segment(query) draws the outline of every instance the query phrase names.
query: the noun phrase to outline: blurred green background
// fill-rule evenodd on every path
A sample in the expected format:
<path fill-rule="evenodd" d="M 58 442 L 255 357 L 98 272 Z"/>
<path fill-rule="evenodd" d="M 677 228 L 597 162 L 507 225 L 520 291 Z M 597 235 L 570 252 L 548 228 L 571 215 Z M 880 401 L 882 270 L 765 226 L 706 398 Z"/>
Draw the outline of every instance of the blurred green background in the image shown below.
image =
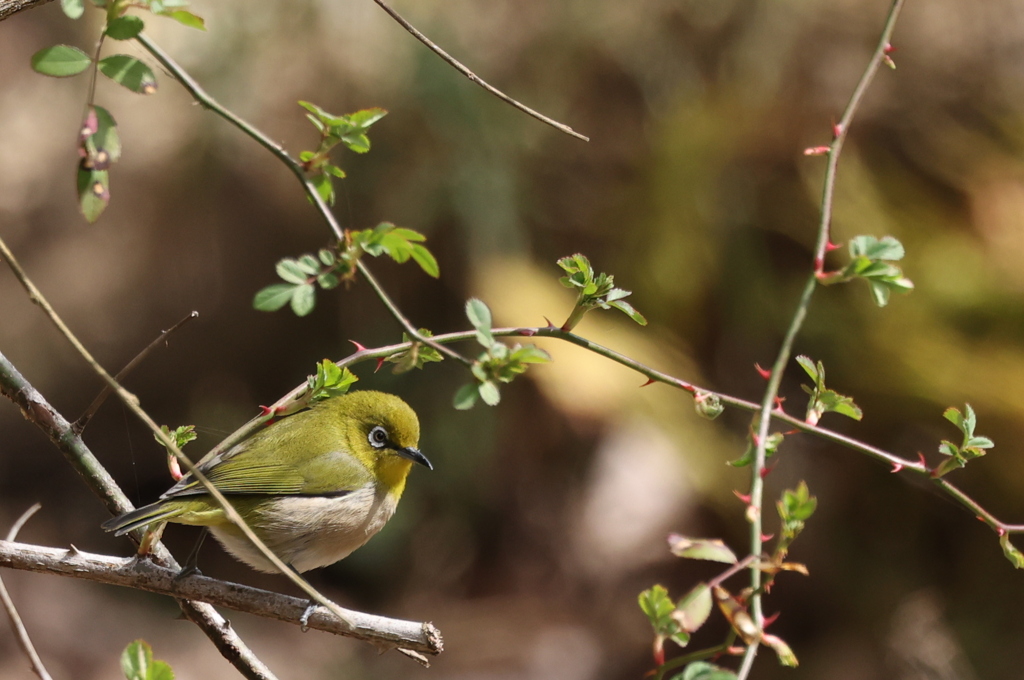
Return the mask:
<path fill-rule="evenodd" d="M 317 142 L 298 99 L 341 113 L 379 105 L 391 113 L 372 129 L 372 153 L 337 157 L 347 172 L 335 211 L 344 226 L 359 229 L 387 220 L 424 232 L 443 272 L 436 282 L 411 265 L 372 261 L 373 270 L 415 323 L 442 332 L 466 328 L 464 299 L 482 296 L 502 325 L 541 325 L 567 316 L 573 296 L 557 284 L 556 258 L 580 251 L 627 289 L 651 325 L 641 329 L 617 312 L 592 313 L 578 332 L 686 380 L 756 401 L 764 387 L 752 364 L 770 365 L 810 265 L 824 159 L 803 157 L 803 148 L 826 143 L 878 36 L 888 3 L 880 0 L 488 0 L 395 0 L 395 9 L 494 85 L 593 138 L 589 144 L 569 138 L 493 99 L 429 53 L 368 0 L 197 1 L 208 34 L 149 18 L 146 30 L 216 97 L 296 154 Z M 447 648 L 428 671 L 393 653 L 378 656 L 368 645 L 228 612 L 232 622 L 280 678 L 635 679 L 650 667 L 650 628 L 636 605 L 636 593 L 660 581 L 677 597 L 718 568 L 671 558 L 663 541 L 668 531 L 723 538 L 742 552 L 747 528 L 732 489 L 747 489 L 747 473 L 724 465 L 741 451 L 750 416 L 731 411 L 713 424 L 696 417 L 689 396 L 661 385 L 638 390 L 642 377 L 572 347 L 546 342 L 556 361 L 504 389 L 501 406 L 456 413 L 450 398 L 468 376 L 451 362 L 401 377 L 359 366 L 360 387 L 394 390 L 418 409 L 434 473 L 416 469 L 396 518 L 366 548 L 310 579 L 342 604 L 392 616 L 435 622 Z M 0 232 L 49 299 L 104 365 L 116 371 L 160 332 L 194 309 L 201 314 L 126 381 L 158 423 L 198 425 L 196 455 L 305 378 L 319 359 L 398 340 L 401 331 L 363 284 L 321 295 L 310 317 L 252 311 L 252 294 L 274 280 L 274 262 L 326 245 L 329 235 L 288 171 L 256 144 L 196 104 L 159 68 L 160 92 L 145 98 L 100 81 L 97 101 L 117 117 L 126 151 L 112 173 L 112 204 L 94 226 L 79 217 L 74 192 L 75 145 L 88 79 L 50 80 L 29 70 L 30 55 L 59 41 L 90 49 L 100 28 L 98 11 L 71 23 L 55 2 L 0 22 Z M 996 449 L 951 478 L 1006 521 L 1024 521 L 1024 461 L 1016 444 L 1024 429 L 1024 20 L 1019 2 L 909 1 L 894 34 L 896 71 L 882 70 L 863 104 L 840 164 L 834 238 L 893 234 L 908 247 L 905 271 L 918 288 L 879 311 L 860 283 L 819 290 L 795 350 L 826 362 L 830 387 L 855 397 L 866 413 L 861 424 L 829 414 L 822 424 L 902 455 L 936 458 L 937 441 L 957 434 L 940 416 L 945 407 L 971 402 Z M 989 530 L 927 485 L 831 444 L 802 436 L 788 438 L 767 486 L 769 499 L 804 478 L 820 502 L 792 555 L 812 576 L 782 575 L 765 608 L 783 613 L 771 630 L 791 643 L 803 665 L 790 672 L 762 652 L 758 678 L 1020 678 L 1024 587 Z M 116 677 L 119 650 L 142 635 L 182 678 L 232 677 L 233 671 L 167 599 L 53 577 L 3 573 L 51 673 L 83 679 Z M 98 530 L 106 513 L 40 433 L 5 400 L 0 405 L 0 528 L 37 500 L 44 508 L 20 534 L 25 541 L 128 556 L 131 546 Z M 0 350 L 70 419 L 84 410 L 101 385 L 28 299 L 6 267 L 0 267 Z M 120 404 L 109 401 L 84 438 L 136 502 L 149 502 L 169 485 L 161 449 Z M 252 572 L 209 545 L 199 563 L 207 574 L 291 592 L 284 579 Z M 32 677 L 11 634 L 0 634 L 0 677 Z M 803 409 L 796 369 L 783 389 L 791 414 Z M 183 554 L 194 539 L 190 529 L 171 527 L 166 540 Z M 725 625 L 716 621 L 695 637 L 694 646 L 719 643 Z M 134 44 L 115 47 L 154 63 Z"/>

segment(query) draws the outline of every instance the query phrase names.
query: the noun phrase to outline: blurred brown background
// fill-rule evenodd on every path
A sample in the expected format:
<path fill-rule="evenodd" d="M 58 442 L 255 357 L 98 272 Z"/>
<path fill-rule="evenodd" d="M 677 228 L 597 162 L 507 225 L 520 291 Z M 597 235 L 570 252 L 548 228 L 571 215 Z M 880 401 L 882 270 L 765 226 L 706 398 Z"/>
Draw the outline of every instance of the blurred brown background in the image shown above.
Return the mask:
<path fill-rule="evenodd" d="M 397 10 L 494 85 L 593 138 L 589 144 L 566 137 L 488 96 L 429 53 L 368 0 L 197 1 L 209 34 L 148 18 L 146 30 L 215 96 L 296 153 L 317 141 L 296 100 L 311 100 L 336 113 L 381 105 L 391 113 L 373 128 L 371 154 L 338 156 L 347 172 L 335 211 L 345 227 L 364 228 L 386 219 L 426 233 L 443 271 L 438 282 L 409 266 L 374 261 L 372 268 L 414 322 L 440 333 L 467 327 L 461 308 L 467 295 L 483 296 L 501 324 L 536 325 L 565 318 L 573 297 L 557 284 L 556 258 L 581 250 L 629 290 L 652 324 L 643 330 L 616 312 L 592 314 L 580 333 L 697 384 L 756 400 L 764 386 L 752 366 L 771 363 L 809 268 L 824 159 L 803 157 L 802 148 L 825 143 L 876 41 L 888 3 L 880 0 L 559 0 L 395 0 Z M 660 385 L 638 390 L 638 375 L 567 346 L 547 343 L 556 361 L 504 389 L 501 406 L 456 413 L 450 398 L 467 375 L 449 362 L 402 378 L 361 365 L 359 386 L 397 391 L 418 410 L 435 473 L 416 470 L 395 520 L 365 548 L 311 580 L 342 603 L 382 614 L 435 622 L 447 647 L 430 670 L 365 645 L 228 612 L 232 622 L 281 678 L 630 679 L 650 668 L 650 629 L 636 605 L 636 593 L 660 581 L 676 596 L 717 568 L 667 556 L 665 533 L 720 536 L 742 552 L 747 528 L 731 489 L 747 489 L 747 473 L 724 465 L 741 452 L 749 416 L 732 411 L 713 423 L 698 419 L 687 396 Z M 195 455 L 302 380 L 318 359 L 347 355 L 351 338 L 370 346 L 395 341 L 401 333 L 363 284 L 321 295 L 311 317 L 252 311 L 252 294 L 274 280 L 274 262 L 325 245 L 329 235 L 288 171 L 256 144 L 199 106 L 159 70 L 161 90 L 146 98 L 101 81 L 97 98 L 119 121 L 125 152 L 112 174 L 113 203 L 95 226 L 78 216 L 74 193 L 75 141 L 88 79 L 55 80 L 32 73 L 28 57 L 56 41 L 91 49 L 100 25 L 97 10 L 72 23 L 53 3 L 0 23 L 0 232 L 69 324 L 106 367 L 117 370 L 155 336 L 194 308 L 201 315 L 127 380 L 158 422 L 200 426 Z M 795 350 L 826 362 L 830 387 L 855 397 L 866 413 L 862 424 L 827 415 L 823 424 L 903 455 L 934 454 L 940 438 L 956 438 L 941 410 L 969 400 L 996 449 L 952 478 L 1003 519 L 1024 522 L 1024 461 L 1017 442 L 1024 429 L 1024 7 L 1015 1 L 909 1 L 895 33 L 897 71 L 881 71 L 856 120 L 840 166 L 834 240 L 862 233 L 897 236 L 908 248 L 905 270 L 918 288 L 879 311 L 861 284 L 819 290 Z M 1024 575 L 1014 572 L 989 529 L 930 488 L 849 451 L 805 437 L 791 437 L 767 483 L 770 498 L 805 478 L 820 506 L 791 555 L 809 566 L 811 578 L 784 574 L 765 604 L 803 664 L 789 672 L 763 651 L 758 678 L 1020 678 Z M 3 573 L 49 668 L 57 678 L 119 678 L 117 655 L 130 640 L 143 635 L 182 678 L 232 677 L 234 672 L 166 599 L 52 577 Z M 0 528 L 38 500 L 44 509 L 21 533 L 25 541 L 127 555 L 131 546 L 98 530 L 106 513 L 40 433 L 5 400 L 0 405 Z M 76 418 L 100 388 L 96 379 L 0 266 L 0 348 L 67 417 Z M 159 446 L 117 402 L 110 401 L 86 433 L 86 440 L 136 502 L 149 502 L 169 484 Z M 209 545 L 200 560 L 205 573 L 285 590 L 284 579 L 254 573 Z M 0 633 L 0 677 L 32 677 L 9 632 Z M 784 390 L 792 413 L 805 404 L 794 369 Z M 183 553 L 194 539 L 189 529 L 171 528 L 167 541 Z M 696 637 L 694 645 L 717 644 L 725 628 L 717 621 Z"/>

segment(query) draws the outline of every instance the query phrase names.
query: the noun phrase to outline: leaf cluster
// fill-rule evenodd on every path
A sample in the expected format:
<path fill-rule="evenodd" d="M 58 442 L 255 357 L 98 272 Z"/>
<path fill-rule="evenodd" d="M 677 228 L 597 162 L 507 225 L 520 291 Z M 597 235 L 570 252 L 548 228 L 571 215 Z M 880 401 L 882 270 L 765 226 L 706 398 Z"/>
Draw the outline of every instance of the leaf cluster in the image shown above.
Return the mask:
<path fill-rule="evenodd" d="M 305 254 L 297 258 L 284 258 L 276 264 L 275 271 L 284 282 L 269 285 L 257 292 L 253 301 L 253 308 L 263 311 L 275 311 L 289 304 L 296 316 L 307 316 L 315 307 L 317 286 L 324 290 L 334 289 L 343 281 L 349 281 L 355 276 L 357 260 L 365 253 L 375 257 L 385 254 L 401 264 L 412 258 L 427 274 L 435 278 L 439 276 L 439 267 L 432 253 L 422 243 L 427 238 L 416 231 L 385 222 L 374 228 L 358 231 L 347 231 L 345 241 L 330 248 L 322 248 L 316 256 Z"/>
<path fill-rule="evenodd" d="M 839 271 L 821 275 L 820 280 L 825 286 L 860 278 L 868 283 L 875 303 L 880 307 L 887 305 L 892 292 L 905 293 L 913 289 L 913 283 L 904 276 L 900 267 L 891 263 L 903 259 L 905 252 L 904 247 L 896 238 L 889 236 L 879 239 L 873 236 L 863 235 L 853 238 L 849 243 L 851 259 L 848 265 Z"/>
<path fill-rule="evenodd" d="M 476 340 L 485 349 L 470 367 L 475 381 L 462 386 L 455 394 L 453 404 L 456 409 L 465 410 L 472 408 L 479 398 L 492 407 L 500 402 L 499 383 L 510 383 L 516 376 L 525 372 L 530 364 L 545 363 L 551 360 L 547 352 L 531 344 L 524 345 L 516 344 L 511 347 L 495 339 L 492 333 L 492 317 L 488 306 L 479 299 L 473 298 L 466 303 L 466 314 L 476 333 Z"/>
<path fill-rule="evenodd" d="M 836 412 L 859 421 L 863 415 L 862 410 L 857 406 L 852 398 L 838 393 L 826 387 L 825 382 L 825 370 L 822 361 L 815 362 L 807 356 L 801 355 L 795 359 L 814 382 L 813 388 L 802 384 L 802 389 L 811 396 L 807 408 L 805 420 L 808 424 L 816 425 L 825 412 Z"/>
<path fill-rule="evenodd" d="M 933 472 L 933 476 L 938 478 L 955 469 L 962 468 L 971 460 L 985 455 L 986 451 L 994 447 L 994 443 L 990 438 L 975 435 L 976 421 L 976 415 L 970 404 L 965 404 L 965 410 L 962 414 L 956 407 L 947 408 L 943 414 L 944 418 L 955 425 L 961 432 L 963 436 L 962 441 L 959 446 L 948 440 L 942 440 L 938 449 L 941 454 L 948 457 Z"/>
<path fill-rule="evenodd" d="M 79 137 L 79 163 L 76 180 L 80 210 L 89 222 L 94 222 L 106 208 L 110 199 L 109 167 L 120 159 L 121 147 L 115 119 L 106 109 L 95 105 L 91 96 Z M 157 92 L 156 74 L 145 62 L 126 54 L 115 54 L 96 59 L 74 46 L 59 44 L 38 50 L 31 58 L 32 68 L 40 74 L 55 77 L 68 77 L 80 74 L 92 67 L 101 74 L 133 92 L 148 95 Z M 121 41 L 131 40 L 139 36 L 145 25 L 141 17 L 126 13 L 131 8 L 142 9 L 156 15 L 168 17 L 186 26 L 205 31 L 205 24 L 202 18 L 184 9 L 189 4 L 183 0 L 92 0 L 93 6 L 105 10 L 105 22 L 101 37 Z M 79 19 L 84 14 L 85 0 L 62 0 L 61 5 L 65 14 L 72 19 Z"/>
<path fill-rule="evenodd" d="M 302 151 L 299 156 L 302 165 L 321 198 L 329 205 L 333 205 L 335 201 L 335 193 L 332 178 L 342 179 L 346 177 L 344 170 L 330 162 L 329 153 L 339 144 L 343 145 L 353 152 L 362 154 L 370 151 L 370 142 L 367 132 L 369 128 L 387 114 L 386 110 L 379 108 L 371 108 L 344 115 L 330 114 L 311 102 L 299 101 L 299 105 L 308 110 L 307 117 L 317 129 L 321 136 L 317 149 L 313 151 Z"/>
<path fill-rule="evenodd" d="M 560 282 L 566 287 L 577 291 L 577 299 L 570 315 L 561 328 L 565 331 L 571 331 L 589 310 L 599 307 L 603 309 L 614 308 L 620 310 L 640 325 L 646 325 L 648 320 L 623 299 L 631 295 L 630 291 L 614 287 L 614 279 L 612 275 L 604 273 L 596 274 L 588 258 L 578 253 L 570 256 L 561 258 L 557 262 L 566 275 L 560 278 Z"/>
<path fill-rule="evenodd" d="M 426 363 L 443 361 L 443 355 L 435 348 L 412 340 L 407 333 L 403 333 L 403 342 L 411 343 L 409 349 L 398 352 L 387 357 L 386 361 L 394 364 L 393 373 L 398 374 L 404 373 L 414 369 L 422 369 Z M 423 337 L 432 338 L 433 334 L 429 329 L 421 328 L 417 332 Z"/>
<path fill-rule="evenodd" d="M 307 389 L 303 396 L 303 400 L 309 405 L 329 398 L 342 395 L 348 392 L 352 384 L 358 381 L 358 377 L 346 367 L 339 367 L 335 362 L 325 359 L 317 364 L 316 373 L 307 377 Z"/>

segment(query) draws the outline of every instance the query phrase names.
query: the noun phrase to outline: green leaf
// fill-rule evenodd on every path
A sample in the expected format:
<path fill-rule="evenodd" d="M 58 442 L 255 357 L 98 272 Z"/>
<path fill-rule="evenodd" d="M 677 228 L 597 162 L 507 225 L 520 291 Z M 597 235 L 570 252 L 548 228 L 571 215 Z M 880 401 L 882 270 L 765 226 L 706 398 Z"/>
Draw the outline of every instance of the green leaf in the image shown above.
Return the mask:
<path fill-rule="evenodd" d="M 84 0 L 61 0 L 61 7 L 65 15 L 71 19 L 76 20 L 82 16 L 84 12 Z"/>
<path fill-rule="evenodd" d="M 95 222 L 105 209 L 110 200 L 109 185 L 109 176 L 107 170 L 87 169 L 80 164 L 77 174 L 77 185 L 80 209 L 87 221 L 91 223 Z"/>
<path fill-rule="evenodd" d="M 818 367 L 812 359 L 804 355 L 800 355 L 795 358 L 799 365 L 803 368 L 810 378 L 814 381 L 816 385 L 823 384 L 824 376 L 819 377 Z"/>
<path fill-rule="evenodd" d="M 411 248 L 411 255 L 414 261 L 417 262 L 423 271 L 433 278 L 438 278 L 440 273 L 437 261 L 433 255 L 426 247 L 419 245 L 413 245 Z"/>
<path fill-rule="evenodd" d="M 173 11 L 159 13 L 163 16 L 166 16 L 185 26 L 199 30 L 206 31 L 205 19 L 185 10 L 175 10 Z"/>
<path fill-rule="evenodd" d="M 111 114 L 104 107 L 94 106 L 92 108 L 96 117 L 96 130 L 91 136 L 91 141 L 96 151 L 105 151 L 109 158 L 110 163 L 118 161 L 121 155 L 121 145 L 116 122 Z"/>
<path fill-rule="evenodd" d="M 173 680 L 174 676 L 173 671 L 167 663 L 159 660 L 154 660 L 152 650 L 148 643 L 140 639 L 129 644 L 121 655 L 121 668 L 127 680 Z"/>
<path fill-rule="evenodd" d="M 500 401 L 500 394 L 498 386 L 492 381 L 487 380 L 479 384 L 478 391 L 481 398 L 488 406 L 496 406 Z"/>
<path fill-rule="evenodd" d="M 628 303 L 621 300 L 617 300 L 609 303 L 610 306 L 623 312 L 639 325 L 646 326 L 648 322 L 645 317 Z"/>
<path fill-rule="evenodd" d="M 469 383 L 461 387 L 454 396 L 453 403 L 454 408 L 458 410 L 467 410 L 472 408 L 475 404 L 479 396 L 478 387 L 476 383 Z"/>
<path fill-rule="evenodd" d="M 878 239 L 872 236 L 863 235 L 854 238 L 850 242 L 851 256 L 856 257 L 865 257 L 871 260 L 880 260 L 897 261 L 903 259 L 905 251 L 901 243 L 893 237 L 889 236 Z"/>
<path fill-rule="evenodd" d="M 341 136 L 341 139 L 347 148 L 354 152 L 362 154 L 370 151 L 370 140 L 365 134 L 359 133 L 352 133 Z"/>
<path fill-rule="evenodd" d="M 135 38 L 144 29 L 144 22 L 140 17 L 131 15 L 126 15 L 115 18 L 108 23 L 105 31 L 106 35 L 115 40 L 129 40 Z"/>
<path fill-rule="evenodd" d="M 657 626 L 660 622 L 671 614 L 675 607 L 668 595 L 666 589 L 660 585 L 655 585 L 650 588 L 640 593 L 638 597 L 638 603 L 642 611 L 649 619 L 654 626 Z"/>
<path fill-rule="evenodd" d="M 292 297 L 297 286 L 289 283 L 280 283 L 270 285 L 260 290 L 255 296 L 253 302 L 253 306 L 256 310 L 271 312 L 279 309 L 288 304 Z"/>
<path fill-rule="evenodd" d="M 487 305 L 477 298 L 470 298 L 466 304 L 466 311 L 467 317 L 476 330 L 476 336 L 479 343 L 485 348 L 489 348 L 495 343 L 491 331 L 492 318 L 491 313 Z"/>
<path fill-rule="evenodd" d="M 291 307 L 294 313 L 300 317 L 308 315 L 315 308 L 315 287 L 311 284 L 306 284 L 295 287 L 291 299 Z"/>
<path fill-rule="evenodd" d="M 138 59 L 127 55 L 119 54 L 106 57 L 98 62 L 98 67 L 101 73 L 128 89 L 134 92 L 142 94 L 152 94 L 156 92 L 157 86 L 155 75 L 150 67 Z"/>
<path fill-rule="evenodd" d="M 330 271 L 325 271 L 317 276 L 317 282 L 323 289 L 328 290 L 332 289 L 338 286 L 340 282 L 340 280 L 337 275 Z"/>
<path fill-rule="evenodd" d="M 36 52 L 31 58 L 31 65 L 35 71 L 44 75 L 56 77 L 65 77 L 77 75 L 87 69 L 92 63 L 92 59 L 78 48 L 66 45 L 55 45 Z"/>
<path fill-rule="evenodd" d="M 323 201 L 330 206 L 334 205 L 336 196 L 332 180 L 330 175 L 321 173 L 309 177 L 310 182 L 312 183 L 317 193 Z"/>
<path fill-rule="evenodd" d="M 328 163 L 324 163 L 321 168 L 324 172 L 340 179 L 344 179 L 346 177 L 346 173 L 340 168 L 332 164 Z"/>
<path fill-rule="evenodd" d="M 679 601 L 671 616 L 682 629 L 688 632 L 695 632 L 705 623 L 709 616 L 713 605 L 713 600 L 710 587 L 705 583 L 699 583 Z"/>
<path fill-rule="evenodd" d="M 279 261 L 275 266 L 275 270 L 279 277 L 290 283 L 297 284 L 303 284 L 307 283 L 310 277 L 302 268 L 297 260 L 290 258 L 286 258 Z"/>
<path fill-rule="evenodd" d="M 670 551 L 675 555 L 686 558 L 706 560 L 734 564 L 738 561 L 736 555 L 719 539 L 696 539 L 685 537 L 674 533 L 669 535 L 668 540 Z"/>
<path fill-rule="evenodd" d="M 365 130 L 388 114 L 387 110 L 380 108 L 371 108 L 354 112 L 348 116 L 352 125 L 356 127 Z"/>
<path fill-rule="evenodd" d="M 309 276 L 317 276 L 320 272 L 320 267 L 319 263 L 315 257 L 309 254 L 304 254 L 296 260 L 298 266 L 301 271 Z"/>
<path fill-rule="evenodd" d="M 326 266 L 331 266 L 335 264 L 336 260 L 336 255 L 334 251 L 326 248 L 321 248 L 318 253 L 318 256 L 321 262 Z"/>

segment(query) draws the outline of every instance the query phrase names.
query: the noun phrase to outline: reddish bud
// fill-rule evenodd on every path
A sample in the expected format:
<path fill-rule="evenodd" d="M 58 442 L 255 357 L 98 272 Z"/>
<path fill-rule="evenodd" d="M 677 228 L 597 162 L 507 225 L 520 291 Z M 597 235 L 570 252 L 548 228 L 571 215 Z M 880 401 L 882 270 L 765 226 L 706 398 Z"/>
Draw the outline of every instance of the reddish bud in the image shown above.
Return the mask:
<path fill-rule="evenodd" d="M 804 149 L 803 154 L 806 156 L 814 156 L 827 155 L 830 151 L 831 147 L 824 145 L 818 146 L 808 147 Z"/>
<path fill-rule="evenodd" d="M 533 329 L 522 328 L 518 330 L 518 334 L 522 336 L 530 337 L 535 335 L 537 331 Z"/>
<path fill-rule="evenodd" d="M 762 368 L 759 364 L 755 362 L 755 368 L 758 373 L 763 379 L 768 380 L 771 376 L 771 371 L 767 369 Z"/>
<path fill-rule="evenodd" d="M 997 535 L 1001 537 L 1007 533 L 1005 528 L 1003 527 L 998 527 L 996 530 Z M 986 521 L 982 517 L 978 516 L 977 519 L 982 522 Z"/>
<path fill-rule="evenodd" d="M 172 454 L 168 454 L 168 466 L 170 474 L 173 480 L 177 482 L 183 477 L 178 458 Z"/>
<path fill-rule="evenodd" d="M 749 506 L 751 502 L 751 496 L 748 494 L 742 494 L 737 490 L 732 491 L 736 497 Z"/>
<path fill-rule="evenodd" d="M 838 137 L 842 135 L 844 131 L 843 123 L 833 123 L 833 133 L 834 137 Z"/>

